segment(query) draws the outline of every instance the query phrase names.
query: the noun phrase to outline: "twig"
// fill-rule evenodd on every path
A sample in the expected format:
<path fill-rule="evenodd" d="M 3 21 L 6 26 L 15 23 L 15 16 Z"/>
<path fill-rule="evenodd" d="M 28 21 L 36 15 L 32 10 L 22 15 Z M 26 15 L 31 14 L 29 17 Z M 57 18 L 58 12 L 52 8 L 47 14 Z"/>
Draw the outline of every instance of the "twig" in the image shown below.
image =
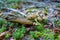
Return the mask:
<path fill-rule="evenodd" d="M 22 15 L 26 17 L 27 15 L 24 13 L 16 9 L 10 8 L 5 8 L 12 11 L 17 12 Z"/>

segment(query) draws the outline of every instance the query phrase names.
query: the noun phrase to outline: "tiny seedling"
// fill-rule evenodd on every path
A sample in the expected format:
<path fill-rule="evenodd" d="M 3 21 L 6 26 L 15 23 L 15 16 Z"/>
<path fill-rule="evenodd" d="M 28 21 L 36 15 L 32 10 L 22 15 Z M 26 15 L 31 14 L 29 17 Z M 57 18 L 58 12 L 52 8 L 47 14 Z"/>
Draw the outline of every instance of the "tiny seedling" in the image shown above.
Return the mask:
<path fill-rule="evenodd" d="M 43 19 L 43 24 L 47 24 L 48 23 L 48 19 Z"/>
<path fill-rule="evenodd" d="M 13 27 L 14 25 L 14 23 L 10 22 L 7 23 L 9 27 Z"/>
<path fill-rule="evenodd" d="M 39 25 L 39 27 L 38 25 L 36 29 L 39 31 L 41 31 L 43 29 L 44 25 L 42 24 Z"/>
<path fill-rule="evenodd" d="M 41 33 L 39 32 L 30 31 L 30 33 L 31 37 L 35 38 L 39 38 L 41 35 Z"/>
<path fill-rule="evenodd" d="M 36 18 L 35 20 L 38 25 L 36 29 L 36 30 L 41 31 L 43 29 L 44 25 L 44 24 L 38 22 Z"/>
<path fill-rule="evenodd" d="M 46 40 L 54 40 L 54 31 L 53 33 L 50 29 L 46 28 L 45 29 L 41 31 L 42 36 L 40 37 L 42 37 Z"/>
<path fill-rule="evenodd" d="M 5 38 L 9 38 L 10 36 L 11 35 L 7 34 L 6 33 Z"/>
<path fill-rule="evenodd" d="M 0 18 L 0 24 L 1 26 L 7 23 L 7 21 L 2 18 Z"/>
<path fill-rule="evenodd" d="M 0 33 L 4 32 L 7 28 L 3 26 L 2 27 L 1 29 L 0 27 Z"/>
<path fill-rule="evenodd" d="M 55 18 L 54 23 L 59 26 L 60 26 L 60 20 L 56 21 L 56 20 Z"/>
<path fill-rule="evenodd" d="M 26 28 L 23 26 L 22 25 L 20 29 L 15 29 L 17 30 L 13 33 L 13 37 L 17 40 L 20 40 L 18 39 L 23 38 L 26 32 Z"/>
<path fill-rule="evenodd" d="M 60 26 L 60 19 L 57 23 L 58 26 Z"/>
<path fill-rule="evenodd" d="M 48 8 L 45 8 L 44 10 L 44 14 L 47 15 L 48 13 Z"/>
<path fill-rule="evenodd" d="M 15 23 L 16 28 L 18 25 L 18 23 Z"/>

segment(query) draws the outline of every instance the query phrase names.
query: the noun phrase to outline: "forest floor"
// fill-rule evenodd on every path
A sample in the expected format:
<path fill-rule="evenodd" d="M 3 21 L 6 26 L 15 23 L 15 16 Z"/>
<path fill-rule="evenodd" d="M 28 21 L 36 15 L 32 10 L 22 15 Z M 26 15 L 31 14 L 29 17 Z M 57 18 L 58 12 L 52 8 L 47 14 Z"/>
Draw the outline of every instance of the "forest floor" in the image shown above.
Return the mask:
<path fill-rule="evenodd" d="M 0 6 L 0 40 L 60 40 L 60 3 L 52 2 L 49 3 L 45 2 L 19 2 L 15 1 L 17 2 L 8 2 L 4 4 L 0 4 L 1 8 Z"/>

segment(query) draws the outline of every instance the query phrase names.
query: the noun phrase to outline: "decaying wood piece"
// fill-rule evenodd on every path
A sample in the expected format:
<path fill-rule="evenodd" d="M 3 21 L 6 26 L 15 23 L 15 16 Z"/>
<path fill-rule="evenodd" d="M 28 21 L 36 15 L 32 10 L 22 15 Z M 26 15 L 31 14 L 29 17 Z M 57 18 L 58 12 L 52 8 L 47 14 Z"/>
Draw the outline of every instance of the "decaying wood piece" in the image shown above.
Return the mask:
<path fill-rule="evenodd" d="M 29 25 L 33 25 L 33 22 L 22 16 L 18 17 L 14 15 L 10 15 L 6 18 L 10 21 L 17 22 L 21 24 Z"/>
<path fill-rule="evenodd" d="M 33 19 L 37 18 L 37 15 L 35 14 L 31 14 L 26 17 L 29 19 Z"/>
<path fill-rule="evenodd" d="M 7 32 L 4 32 L 0 34 L 0 40 L 3 40 L 6 33 Z"/>
<path fill-rule="evenodd" d="M 45 15 L 44 15 L 43 11 L 35 13 L 28 15 L 24 14 L 26 13 L 21 12 L 18 10 L 10 8 L 5 8 L 8 10 L 15 11 L 13 12 L 18 12 L 20 16 L 21 13 L 23 15 L 18 17 L 16 16 L 19 16 L 14 14 L 14 16 L 12 13 L 7 16 L 6 19 L 8 19 L 10 21 L 17 22 L 21 24 L 29 25 L 33 25 L 33 22 L 31 22 L 35 20 L 34 19 L 38 18 L 36 19 L 40 22 L 43 21 L 41 20 L 45 18 L 46 19 Z M 4 15 L 4 14 L 3 13 L 3 15 Z M 24 16 L 25 16 L 25 17 L 24 18 Z M 43 16 L 44 16 L 44 17 L 43 18 Z M 32 19 L 32 20 L 31 21 L 31 19 Z"/>
<path fill-rule="evenodd" d="M 6 31 L 0 34 L 0 40 L 3 40 L 4 39 L 6 34 L 9 34 L 7 35 L 11 36 L 13 31 L 11 28 L 9 31 Z"/>
<path fill-rule="evenodd" d="M 11 18 L 7 17 L 8 21 L 17 22 L 21 24 L 28 25 L 33 25 L 33 22 L 29 20 L 26 18 L 21 17 L 19 18 L 20 17 L 15 18 L 13 17 Z"/>
<path fill-rule="evenodd" d="M 18 18 L 14 20 L 11 21 L 17 22 L 21 24 L 32 25 L 33 25 L 33 22 L 29 20 L 24 18 L 25 19 Z"/>
<path fill-rule="evenodd" d="M 32 20 L 30 21 L 35 21 L 36 18 L 40 23 L 42 20 L 42 18 L 37 14 L 32 14 L 28 16 L 27 15 L 27 19 Z"/>
<path fill-rule="evenodd" d="M 19 16 L 18 18 L 18 15 L 12 14 L 13 13 L 9 14 L 3 15 L 5 14 L 0 15 L 0 17 L 1 17 L 9 21 L 17 22 L 21 24 L 29 25 L 33 25 L 33 22 L 29 20 L 23 16 Z"/>

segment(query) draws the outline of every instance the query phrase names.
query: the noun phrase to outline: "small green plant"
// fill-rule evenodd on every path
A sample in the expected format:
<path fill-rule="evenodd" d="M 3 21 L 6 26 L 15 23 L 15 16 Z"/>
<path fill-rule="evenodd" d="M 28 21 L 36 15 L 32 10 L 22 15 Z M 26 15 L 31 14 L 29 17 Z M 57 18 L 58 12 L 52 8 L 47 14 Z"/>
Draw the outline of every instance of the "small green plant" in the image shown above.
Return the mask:
<path fill-rule="evenodd" d="M 1 29 L 0 27 L 0 33 L 4 32 L 7 28 L 4 26 L 3 25 Z"/>
<path fill-rule="evenodd" d="M 47 28 L 45 28 L 45 29 L 40 32 L 42 33 L 46 33 L 49 32 L 47 33 L 51 32 L 51 30 Z"/>
<path fill-rule="evenodd" d="M 39 25 L 39 27 L 38 25 L 36 29 L 39 31 L 41 31 L 43 29 L 44 25 L 42 24 Z"/>
<path fill-rule="evenodd" d="M 37 31 L 41 31 L 43 29 L 44 25 L 44 24 L 38 22 L 36 18 L 35 20 L 38 25 L 36 29 Z"/>
<path fill-rule="evenodd" d="M 7 23 L 9 27 L 17 27 L 18 25 L 18 23 L 9 22 Z"/>
<path fill-rule="evenodd" d="M 54 40 L 54 33 L 52 32 L 48 33 L 43 33 L 42 37 L 46 39 L 44 40 Z"/>
<path fill-rule="evenodd" d="M 13 33 L 13 37 L 17 40 L 20 40 L 18 39 L 23 38 L 26 32 L 26 28 L 23 26 L 22 25 L 20 29 L 15 29 L 17 30 Z"/>
<path fill-rule="evenodd" d="M 44 14 L 47 15 L 48 13 L 48 9 L 46 7 L 44 10 Z"/>
<path fill-rule="evenodd" d="M 55 18 L 54 23 L 59 26 L 60 26 L 60 20 L 57 21 Z"/>
<path fill-rule="evenodd" d="M 18 25 L 18 23 L 15 23 L 16 28 Z"/>
<path fill-rule="evenodd" d="M 7 34 L 6 33 L 5 38 L 9 38 L 10 36 L 11 35 Z"/>
<path fill-rule="evenodd" d="M 48 19 L 43 19 L 42 22 L 43 24 L 47 24 L 48 23 Z"/>
<path fill-rule="evenodd" d="M 41 35 L 41 33 L 39 32 L 30 31 L 30 33 L 31 37 L 35 38 L 39 38 Z"/>
<path fill-rule="evenodd" d="M 54 32 L 50 32 L 52 31 L 49 29 L 45 29 L 40 33 L 42 33 L 42 37 L 46 39 L 44 40 L 54 40 Z"/>
<path fill-rule="evenodd" d="M 2 18 L 0 18 L 0 24 L 1 26 L 7 23 L 7 21 Z"/>
<path fill-rule="evenodd" d="M 60 26 L 60 19 L 57 23 L 58 26 Z"/>
<path fill-rule="evenodd" d="M 13 27 L 14 25 L 14 23 L 10 22 L 7 23 L 9 27 Z"/>
<path fill-rule="evenodd" d="M 47 28 L 39 32 L 37 31 L 38 32 L 30 31 L 30 35 L 34 38 L 36 38 L 36 39 L 40 37 L 43 38 L 45 39 L 43 40 L 54 40 L 54 34 L 55 36 L 54 32 L 53 32 L 49 29 Z"/>

